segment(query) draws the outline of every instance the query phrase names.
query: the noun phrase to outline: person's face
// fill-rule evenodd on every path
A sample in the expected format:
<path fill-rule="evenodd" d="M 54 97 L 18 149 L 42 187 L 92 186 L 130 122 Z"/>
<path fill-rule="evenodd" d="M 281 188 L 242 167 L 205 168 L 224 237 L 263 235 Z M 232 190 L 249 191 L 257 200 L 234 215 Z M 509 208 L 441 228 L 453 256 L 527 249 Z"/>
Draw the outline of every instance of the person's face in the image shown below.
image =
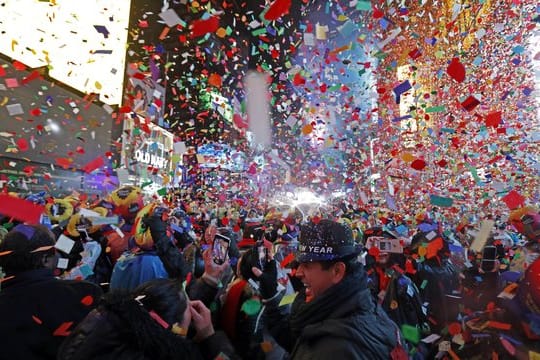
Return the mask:
<path fill-rule="evenodd" d="M 343 278 L 344 272 L 344 263 L 337 263 L 326 270 L 323 268 L 320 262 L 307 262 L 305 263 L 300 263 L 296 271 L 296 277 L 300 279 L 304 285 L 306 290 L 306 302 L 309 302 L 322 294 L 333 285 L 338 283 Z"/>
<path fill-rule="evenodd" d="M 48 254 L 44 256 L 42 260 L 44 268 L 50 269 L 53 270 L 57 267 L 58 261 L 60 257 L 60 255 L 56 252 L 53 253 L 55 254 Z"/>

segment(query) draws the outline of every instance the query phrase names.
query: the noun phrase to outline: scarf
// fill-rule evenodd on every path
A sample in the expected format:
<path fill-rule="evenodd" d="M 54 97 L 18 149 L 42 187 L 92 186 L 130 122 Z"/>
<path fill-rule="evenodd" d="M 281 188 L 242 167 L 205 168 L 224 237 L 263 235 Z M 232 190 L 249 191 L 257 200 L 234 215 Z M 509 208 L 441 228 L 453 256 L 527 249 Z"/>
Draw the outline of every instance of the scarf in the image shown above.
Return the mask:
<path fill-rule="evenodd" d="M 295 341 L 296 341 L 305 327 L 322 321 L 328 319 L 335 310 L 349 301 L 353 297 L 366 288 L 365 281 L 362 281 L 362 277 L 366 277 L 364 272 L 357 272 L 350 275 L 345 276 L 342 281 L 326 290 L 323 294 L 308 303 L 305 302 L 305 291 L 300 292 L 294 302 L 291 309 L 290 324 L 291 333 Z"/>

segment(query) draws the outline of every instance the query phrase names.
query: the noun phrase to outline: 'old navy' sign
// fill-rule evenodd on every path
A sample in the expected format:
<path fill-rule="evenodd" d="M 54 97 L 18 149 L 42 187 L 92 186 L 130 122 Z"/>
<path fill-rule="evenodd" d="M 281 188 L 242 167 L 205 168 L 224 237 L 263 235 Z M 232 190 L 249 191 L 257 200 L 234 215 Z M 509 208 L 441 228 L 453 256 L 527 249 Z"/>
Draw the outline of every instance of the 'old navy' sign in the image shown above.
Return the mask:
<path fill-rule="evenodd" d="M 167 159 L 163 157 L 156 154 L 151 154 L 145 151 L 137 150 L 135 153 L 135 159 L 139 162 L 149 164 L 154 167 L 160 168 L 164 168 L 165 167 L 167 163 Z"/>
<path fill-rule="evenodd" d="M 317 246 L 299 245 L 299 248 L 300 252 L 310 253 L 319 254 L 332 254 L 333 252 L 333 248 L 329 246 Z"/>

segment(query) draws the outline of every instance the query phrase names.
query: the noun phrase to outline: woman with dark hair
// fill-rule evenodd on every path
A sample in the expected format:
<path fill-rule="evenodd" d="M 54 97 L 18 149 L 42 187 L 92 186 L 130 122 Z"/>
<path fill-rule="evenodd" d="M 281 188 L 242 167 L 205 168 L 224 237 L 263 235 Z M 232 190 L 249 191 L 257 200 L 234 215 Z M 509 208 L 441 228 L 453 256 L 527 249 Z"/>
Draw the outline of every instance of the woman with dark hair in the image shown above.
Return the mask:
<path fill-rule="evenodd" d="M 221 353 L 230 358 L 235 357 L 233 348 L 224 334 L 214 331 L 209 310 L 199 301 L 190 301 L 180 282 L 172 279 L 155 279 L 141 285 L 132 292 L 114 291 L 106 295 L 98 307 L 87 316 L 62 345 L 58 359 L 63 360 L 107 359 L 121 360 L 126 359 L 213 359 Z M 197 332 L 193 340 L 185 338 L 191 323 Z"/>
<path fill-rule="evenodd" d="M 57 266 L 58 258 L 55 251 L 55 240 L 52 233 L 45 226 L 19 224 L 11 230 L 0 244 L 0 266 L 5 274 L 1 282 L 0 301 L 0 337 L 5 345 L 0 353 L 0 359 L 56 359 L 58 348 L 65 337 L 88 313 L 103 293 L 98 286 L 84 281 L 70 281 L 56 279 L 52 270 Z"/>

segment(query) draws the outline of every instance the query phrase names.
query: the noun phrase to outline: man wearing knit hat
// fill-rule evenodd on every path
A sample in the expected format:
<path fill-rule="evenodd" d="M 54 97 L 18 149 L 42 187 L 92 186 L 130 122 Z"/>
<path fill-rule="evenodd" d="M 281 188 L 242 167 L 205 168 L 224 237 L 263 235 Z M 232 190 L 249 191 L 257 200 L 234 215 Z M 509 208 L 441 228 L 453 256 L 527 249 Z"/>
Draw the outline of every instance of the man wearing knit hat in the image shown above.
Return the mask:
<path fill-rule="evenodd" d="M 261 295 L 265 298 L 269 326 L 272 334 L 281 346 L 288 350 L 292 359 L 385 359 L 406 355 L 401 347 L 397 328 L 380 307 L 373 302 L 367 286 L 366 274 L 362 264 L 357 259 L 361 249 L 354 242 L 352 231 L 348 226 L 329 220 L 322 220 L 315 222 L 311 222 L 301 227 L 298 252 L 296 258 L 298 265 L 296 275 L 304 285 L 289 309 L 285 306 L 279 307 L 282 296 L 276 291 L 275 270 L 275 262 L 270 262 L 262 272 L 256 268 L 251 269 L 259 279 Z"/>

